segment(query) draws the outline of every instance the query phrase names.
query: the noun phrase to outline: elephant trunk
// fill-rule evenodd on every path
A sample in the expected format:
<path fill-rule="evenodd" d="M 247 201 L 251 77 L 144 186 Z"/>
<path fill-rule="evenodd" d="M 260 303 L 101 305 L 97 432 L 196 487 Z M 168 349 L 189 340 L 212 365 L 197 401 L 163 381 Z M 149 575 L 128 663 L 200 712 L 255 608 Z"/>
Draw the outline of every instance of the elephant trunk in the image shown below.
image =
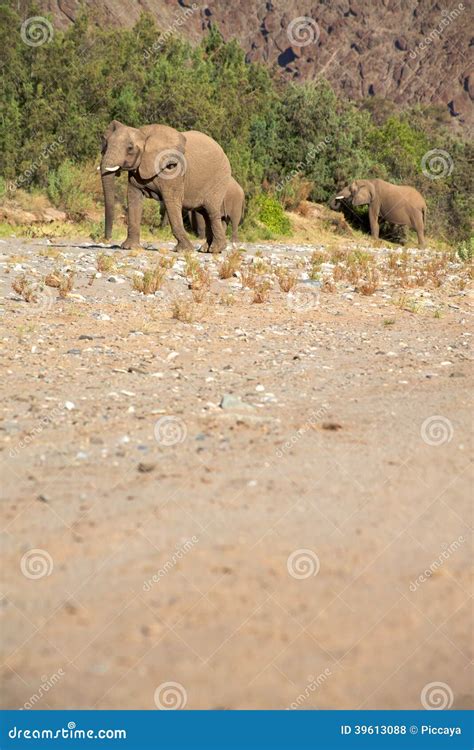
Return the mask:
<path fill-rule="evenodd" d="M 110 240 L 112 233 L 113 222 L 114 216 L 115 190 L 115 172 L 105 172 L 101 174 L 104 197 L 105 213 L 105 238 Z"/>

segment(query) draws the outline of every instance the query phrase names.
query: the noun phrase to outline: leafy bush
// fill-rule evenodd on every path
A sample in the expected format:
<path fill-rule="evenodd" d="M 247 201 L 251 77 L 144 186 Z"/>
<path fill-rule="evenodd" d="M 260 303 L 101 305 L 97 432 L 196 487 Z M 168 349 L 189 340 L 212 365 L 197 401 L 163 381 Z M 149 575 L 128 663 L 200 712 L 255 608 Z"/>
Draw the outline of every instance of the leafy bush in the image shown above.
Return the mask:
<path fill-rule="evenodd" d="M 468 263 L 467 262 L 471 263 L 473 259 L 474 253 L 474 237 L 472 237 L 468 240 L 464 241 L 458 245 L 456 253 L 457 252 L 458 257 L 464 262 Z"/>
<path fill-rule="evenodd" d="M 280 202 L 270 195 L 266 194 L 261 194 L 256 197 L 255 201 L 258 211 L 258 219 L 273 233 L 277 235 L 288 235 L 291 230 L 291 224 Z"/>
<path fill-rule="evenodd" d="M 56 170 L 51 172 L 48 179 L 48 185 L 47 189 L 48 195 L 53 205 L 64 210 L 72 220 L 80 220 L 86 217 L 88 212 L 92 210 L 94 206 L 93 195 L 90 188 L 90 177 L 87 173 L 84 167 L 75 166 L 71 160 L 65 160 Z"/>

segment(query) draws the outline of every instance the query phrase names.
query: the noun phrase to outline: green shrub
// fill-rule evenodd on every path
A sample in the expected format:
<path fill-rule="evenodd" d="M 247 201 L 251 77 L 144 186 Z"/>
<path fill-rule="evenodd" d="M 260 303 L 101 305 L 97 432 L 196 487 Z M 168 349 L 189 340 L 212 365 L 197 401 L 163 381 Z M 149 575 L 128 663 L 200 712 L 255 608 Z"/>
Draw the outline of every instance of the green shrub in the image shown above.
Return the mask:
<path fill-rule="evenodd" d="M 456 251 L 458 256 L 463 262 L 470 263 L 472 262 L 474 253 L 474 237 L 470 237 L 470 239 L 466 240 L 459 244 Z"/>
<path fill-rule="evenodd" d="M 89 181 L 85 175 L 85 171 L 84 167 L 79 167 L 73 164 L 70 160 L 66 160 L 55 170 L 49 174 L 47 193 L 53 205 L 64 210 L 72 220 L 80 220 L 86 217 L 87 213 L 94 207 L 93 197 L 90 191 Z"/>
<path fill-rule="evenodd" d="M 288 235 L 291 231 L 291 224 L 280 202 L 272 196 L 267 194 L 261 194 L 256 197 L 255 202 L 257 209 L 258 220 L 262 222 L 271 232 L 277 235 Z"/>
<path fill-rule="evenodd" d="M 143 226 L 147 226 L 152 231 L 159 229 L 161 224 L 161 211 L 160 202 L 153 200 L 144 199 L 142 220 Z"/>

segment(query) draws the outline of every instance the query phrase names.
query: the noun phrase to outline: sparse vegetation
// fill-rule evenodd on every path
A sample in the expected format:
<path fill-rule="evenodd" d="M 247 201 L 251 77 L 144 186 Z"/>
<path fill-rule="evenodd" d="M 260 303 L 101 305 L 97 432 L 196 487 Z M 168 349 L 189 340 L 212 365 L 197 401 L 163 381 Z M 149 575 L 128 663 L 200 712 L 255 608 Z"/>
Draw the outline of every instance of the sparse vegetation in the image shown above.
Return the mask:
<path fill-rule="evenodd" d="M 238 250 L 234 250 L 226 256 L 218 266 L 218 275 L 220 279 L 226 279 L 230 278 L 236 274 L 239 269 L 241 265 L 242 259 L 242 253 Z"/>
<path fill-rule="evenodd" d="M 183 297 L 176 297 L 172 303 L 171 310 L 172 318 L 177 320 L 181 322 L 189 323 L 193 323 L 194 313 L 194 309 L 191 301 Z"/>
<path fill-rule="evenodd" d="M 209 269 L 205 268 L 199 264 L 192 275 L 188 280 L 190 289 L 191 289 L 193 300 L 197 303 L 202 303 L 210 290 L 211 280 Z"/>
<path fill-rule="evenodd" d="M 102 273 L 110 273 L 115 270 L 116 266 L 116 262 L 115 258 L 111 255 L 106 253 L 100 252 L 97 257 L 96 263 L 98 271 Z"/>
<path fill-rule="evenodd" d="M 153 294 L 161 289 L 165 280 L 168 268 L 164 265 L 159 263 L 153 267 L 144 271 L 143 276 L 135 273 L 132 277 L 132 285 L 133 289 L 146 295 Z"/>
<path fill-rule="evenodd" d="M 44 284 L 50 287 L 57 288 L 60 297 L 65 298 L 73 290 L 74 277 L 75 273 L 71 270 L 64 272 L 56 270 L 44 277 Z"/>
<path fill-rule="evenodd" d="M 456 251 L 458 256 L 463 262 L 468 263 L 472 263 L 473 258 L 474 254 L 474 236 L 469 239 L 464 241 L 459 244 Z"/>
<path fill-rule="evenodd" d="M 297 282 L 297 276 L 288 269 L 283 267 L 280 267 L 275 270 L 275 276 L 277 277 L 280 289 L 286 293 L 290 292 L 295 286 Z"/>
<path fill-rule="evenodd" d="M 255 271 L 252 266 L 242 266 L 240 270 L 240 276 L 242 288 L 252 288 L 256 285 L 257 277 Z"/>
<path fill-rule="evenodd" d="M 259 304 L 268 301 L 272 287 L 271 282 L 267 279 L 258 279 L 255 283 L 253 287 L 253 291 L 252 302 Z"/>
<path fill-rule="evenodd" d="M 15 292 L 19 295 L 27 302 L 36 302 L 37 300 L 38 286 L 31 280 L 27 279 L 26 275 L 22 273 L 22 275 L 14 279 L 12 283 L 12 287 Z"/>
<path fill-rule="evenodd" d="M 380 277 L 378 271 L 374 268 L 368 268 L 365 279 L 359 284 L 357 288 L 360 293 L 366 296 L 373 295 L 377 288 L 379 281 Z"/>

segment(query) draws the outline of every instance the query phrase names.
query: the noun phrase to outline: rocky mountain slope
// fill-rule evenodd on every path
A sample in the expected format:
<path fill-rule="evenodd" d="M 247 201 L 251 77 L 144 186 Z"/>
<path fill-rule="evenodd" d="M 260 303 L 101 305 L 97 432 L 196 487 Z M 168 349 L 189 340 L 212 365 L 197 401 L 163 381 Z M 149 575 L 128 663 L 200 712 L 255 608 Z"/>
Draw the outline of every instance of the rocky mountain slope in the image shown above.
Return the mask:
<path fill-rule="evenodd" d="M 474 76 L 470 51 L 470 7 L 468 2 L 419 0 L 327 0 L 240 0 L 236 3 L 216 0 L 201 3 L 190 0 L 103 0 L 99 5 L 93 0 L 42 0 L 39 7 L 53 14 L 59 28 L 73 22 L 82 7 L 88 7 L 100 23 L 115 26 L 134 24 L 142 11 L 151 12 L 164 32 L 181 34 L 195 42 L 211 23 L 216 23 L 226 39 L 237 38 L 246 51 L 249 60 L 265 62 L 286 77 L 301 80 L 324 76 L 341 92 L 351 98 L 376 96 L 389 99 L 401 105 L 421 102 L 444 105 L 457 123 L 466 125 L 473 122 Z"/>

